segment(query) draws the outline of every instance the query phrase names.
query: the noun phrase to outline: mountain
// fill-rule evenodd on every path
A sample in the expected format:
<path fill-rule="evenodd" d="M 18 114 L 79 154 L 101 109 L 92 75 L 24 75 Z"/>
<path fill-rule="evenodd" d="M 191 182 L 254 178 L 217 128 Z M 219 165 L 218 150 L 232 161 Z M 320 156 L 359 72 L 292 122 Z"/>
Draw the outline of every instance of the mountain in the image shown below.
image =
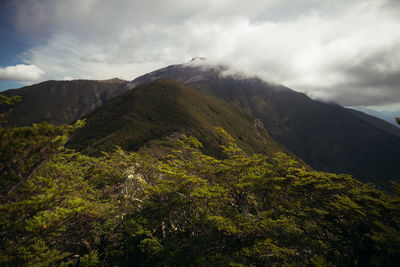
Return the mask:
<path fill-rule="evenodd" d="M 398 163 L 400 147 L 400 129 L 389 126 L 382 121 L 337 105 L 316 101 L 303 94 L 292 90 L 284 86 L 269 83 L 255 77 L 231 74 L 226 66 L 210 66 L 205 59 L 197 58 L 186 64 L 174 65 L 148 73 L 130 82 L 118 80 L 100 81 L 51 81 L 15 90 L 6 91 L 6 95 L 22 95 L 22 102 L 13 107 L 8 118 L 11 125 L 28 125 L 34 122 L 47 121 L 56 124 L 68 123 L 80 118 L 104 104 L 110 99 L 131 89 L 136 90 L 143 85 L 162 79 L 170 79 L 194 89 L 199 92 L 225 101 L 235 106 L 252 118 L 254 129 L 254 119 L 258 119 L 256 124 L 264 127 L 268 135 L 316 170 L 338 173 L 350 173 L 358 179 L 372 182 L 379 185 L 387 185 L 389 180 L 400 181 L 400 167 Z M 176 130 L 189 129 L 200 139 L 206 143 L 207 149 L 214 150 L 216 137 L 203 136 L 199 134 L 211 134 L 211 122 L 202 122 L 209 126 L 194 130 L 191 120 L 198 118 L 191 113 L 186 113 L 190 106 L 186 106 L 186 110 L 178 110 L 178 119 L 162 119 L 168 115 L 169 108 L 156 107 L 163 103 L 137 98 L 145 105 L 150 105 L 154 110 L 148 108 L 140 110 L 149 122 L 144 122 L 134 114 L 128 115 L 119 110 L 118 105 L 126 106 L 122 100 L 88 117 L 93 133 L 89 133 L 89 128 L 85 128 L 87 132 L 74 139 L 75 147 L 94 154 L 100 149 L 111 149 L 113 141 L 131 150 L 143 149 L 145 144 L 150 147 Z M 242 134 L 229 132 L 245 146 L 248 145 L 247 151 L 252 151 L 258 142 L 247 143 Z M 142 129 L 136 125 L 135 132 L 129 132 L 130 137 L 126 139 L 122 138 L 125 128 L 131 130 L 129 123 L 140 123 L 146 127 Z M 220 111 L 218 115 L 209 111 L 209 116 L 228 118 L 228 113 Z M 168 99 L 170 107 L 174 102 L 170 99 L 176 95 L 171 93 L 171 97 L 163 94 L 163 99 Z M 153 100 L 163 90 L 151 90 Z M 218 118 L 212 121 L 226 128 Z M 195 93 L 179 95 L 182 99 Z M 256 152 L 268 148 L 261 145 Z M 211 100 L 203 100 L 202 105 Z M 237 127 L 231 126 L 230 131 Z"/>
<path fill-rule="evenodd" d="M 394 111 L 380 111 L 369 109 L 362 107 L 351 107 L 351 109 L 355 110 L 360 111 L 371 116 L 378 118 L 398 127 L 399 127 L 395 119 L 396 117 L 400 117 L 400 110 Z"/>
<path fill-rule="evenodd" d="M 111 79 L 102 81 L 90 80 L 56 81 L 48 81 L 18 89 L 10 89 L 1 93 L 7 96 L 12 96 L 17 95 L 22 96 L 21 102 L 17 103 L 8 111 L 9 107 L 0 107 L 1 112 L 8 112 L 7 120 L 10 126 L 25 126 L 44 121 L 57 125 L 67 124 L 73 122 L 102 105 L 114 97 L 128 90 L 126 83 L 119 79 Z"/>
<path fill-rule="evenodd" d="M 234 104 L 250 115 L 259 119 L 272 137 L 302 159 L 316 170 L 338 173 L 349 173 L 359 179 L 372 182 L 379 185 L 387 185 L 389 179 L 400 181 L 400 165 L 398 164 L 400 147 L 399 131 L 394 134 L 390 134 L 377 123 L 366 120 L 339 105 L 316 101 L 303 94 L 280 85 L 271 84 L 256 78 L 233 75 L 225 75 L 223 66 L 210 67 L 207 63 L 203 64 L 189 64 L 175 65 L 146 74 L 132 81 L 131 86 L 136 86 L 160 79 L 171 78 L 199 91 Z"/>
<path fill-rule="evenodd" d="M 218 155 L 220 139 L 214 127 L 221 127 L 238 140 L 239 146 L 248 152 L 258 152 L 269 153 L 286 150 L 283 147 L 271 139 L 261 122 L 244 113 L 236 107 L 210 96 L 204 94 L 171 80 L 159 80 L 131 90 L 115 98 L 86 116 L 87 124 L 76 132 L 69 141 L 68 146 L 88 154 L 98 154 L 102 151 L 113 151 L 116 145 L 130 151 L 145 150 L 150 150 L 157 153 L 171 145 L 171 139 L 177 139 L 182 133 L 196 136 L 204 145 L 204 152 L 211 155 Z"/>
<path fill-rule="evenodd" d="M 398 126 L 394 126 L 394 124 L 387 122 L 387 121 L 373 115 L 370 115 L 360 111 L 351 108 L 347 108 L 347 111 L 355 115 L 364 120 L 374 127 L 383 131 L 391 135 L 398 137 L 400 137 L 400 131 Z M 393 121 L 395 121 L 395 114 L 392 118 Z"/>

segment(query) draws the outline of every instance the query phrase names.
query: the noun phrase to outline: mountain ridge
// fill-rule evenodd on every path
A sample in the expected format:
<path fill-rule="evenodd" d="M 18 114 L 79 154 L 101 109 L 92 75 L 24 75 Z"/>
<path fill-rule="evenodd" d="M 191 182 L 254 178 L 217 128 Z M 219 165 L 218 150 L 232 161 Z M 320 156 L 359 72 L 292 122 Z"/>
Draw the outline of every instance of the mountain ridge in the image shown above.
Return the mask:
<path fill-rule="evenodd" d="M 8 112 L 7 117 L 8 124 L 12 126 L 24 126 L 45 121 L 52 124 L 59 125 L 71 123 L 82 117 L 96 108 L 102 105 L 114 97 L 128 90 L 129 90 L 125 81 L 118 79 L 110 79 L 108 80 L 84 80 L 58 81 L 52 80 L 29 86 L 17 89 L 10 89 L 1 93 L 7 96 L 11 96 L 18 95 L 22 97 L 20 102 L 16 104 L 11 108 L 7 106 L 0 107 L 1 112 Z"/>
<path fill-rule="evenodd" d="M 184 134 L 193 135 L 204 144 L 204 151 L 213 155 L 219 150 L 219 143 L 214 127 L 222 127 L 238 140 L 239 145 L 246 151 L 251 153 L 287 151 L 271 139 L 261 123 L 229 104 L 185 86 L 172 80 L 163 79 L 135 88 L 115 98 L 106 104 L 87 115 L 87 125 L 75 133 L 67 146 L 89 154 L 98 154 L 102 151 L 112 151 L 116 145 L 131 152 L 160 145 L 168 146 L 168 137 Z"/>

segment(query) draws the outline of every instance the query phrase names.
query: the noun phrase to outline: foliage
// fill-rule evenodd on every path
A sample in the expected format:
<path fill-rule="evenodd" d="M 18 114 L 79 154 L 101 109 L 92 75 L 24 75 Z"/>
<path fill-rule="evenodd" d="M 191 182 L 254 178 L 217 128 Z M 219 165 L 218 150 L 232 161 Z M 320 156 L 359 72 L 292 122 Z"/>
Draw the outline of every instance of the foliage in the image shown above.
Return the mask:
<path fill-rule="evenodd" d="M 8 97 L 4 95 L 1 95 L 0 93 L 0 105 L 15 105 L 13 104 L 18 103 L 21 99 L 21 97 L 19 96 Z"/>
<path fill-rule="evenodd" d="M 111 160 L 107 158 L 91 158 L 69 150 L 61 149 L 49 160 L 43 163 L 38 170 L 4 198 L 0 206 L 0 215 L 2 219 L 0 225 L 1 233 L 2 263 L 28 265 L 37 264 L 47 266 L 63 262 L 68 263 L 78 262 L 81 255 L 81 261 L 90 266 L 94 266 L 98 259 L 99 253 L 104 251 L 104 241 L 112 231 L 110 231 L 119 221 L 115 208 L 116 204 L 114 198 L 119 193 L 116 188 L 110 188 L 122 180 L 124 176 L 122 171 L 126 166 L 117 161 L 117 155 Z"/>
<path fill-rule="evenodd" d="M 13 170 L 3 174 L 1 180 L 9 189 L 8 181 L 13 181 L 13 190 L 4 191 L 0 204 L 0 265 L 18 265 L 147 266 L 229 265 L 234 266 L 366 266 L 371 265 L 394 266 L 400 264 L 400 198 L 389 196 L 371 186 L 354 180 L 350 176 L 311 171 L 283 153 L 267 156 L 259 154 L 248 155 L 236 145 L 235 140 L 221 128 L 215 129 L 221 141 L 221 158 L 216 158 L 201 153 L 202 144 L 194 137 L 181 135 L 172 153 L 159 159 L 142 154 L 128 153 L 117 147 L 113 153 L 103 153 L 99 158 L 86 156 L 62 146 L 72 128 L 60 128 L 44 124 L 26 128 L 6 128 L 10 137 L 4 146 L 13 158 L 7 169 Z M 29 150 L 29 144 L 42 147 L 38 150 Z M 43 148 L 46 156 L 40 155 Z"/>
<path fill-rule="evenodd" d="M 59 126 L 55 126 L 45 123 L 39 124 L 35 124 L 31 127 L 11 127 L 7 126 L 0 128 L 0 177 L 3 177 L 0 181 L 0 196 L 4 197 L 8 192 L 13 190 L 27 179 L 29 179 L 31 175 L 35 170 L 67 141 L 70 133 L 74 130 L 83 126 L 84 121 L 79 121 L 73 125 Z"/>
<path fill-rule="evenodd" d="M 21 98 L 20 96 L 7 97 L 7 96 L 0 94 L 0 107 L 8 107 L 13 105 L 19 102 L 20 102 Z M 0 123 L 6 123 L 5 118 L 8 113 L 7 112 L 5 113 L 0 113 Z"/>
<path fill-rule="evenodd" d="M 390 197 L 368 185 L 360 183 L 348 176 L 308 171 L 282 153 L 270 158 L 262 155 L 247 156 L 233 142 L 230 136 L 220 129 L 221 134 L 225 136 L 227 143 L 221 147 L 227 157 L 221 160 L 200 154 L 198 141 L 192 137 L 185 138 L 182 142 L 183 149 L 177 151 L 157 166 L 162 176 L 145 179 L 147 186 L 135 205 L 139 208 L 130 215 L 135 228 L 145 235 L 134 245 L 141 247 L 148 257 L 149 263 L 161 265 L 217 265 L 221 264 L 240 265 L 357 265 L 361 266 L 398 263 L 399 244 L 399 199 Z M 137 262 L 137 258 L 130 258 L 129 263 Z M 138 221 L 143 223 L 138 226 Z"/>

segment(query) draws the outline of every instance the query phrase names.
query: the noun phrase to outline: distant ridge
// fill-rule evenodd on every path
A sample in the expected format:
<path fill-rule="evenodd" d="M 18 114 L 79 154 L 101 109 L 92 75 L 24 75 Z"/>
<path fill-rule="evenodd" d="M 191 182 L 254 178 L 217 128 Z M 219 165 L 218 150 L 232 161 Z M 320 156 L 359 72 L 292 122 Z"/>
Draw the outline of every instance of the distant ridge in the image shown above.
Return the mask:
<path fill-rule="evenodd" d="M 125 81 L 115 78 L 113 79 L 96 81 L 90 80 L 54 81 L 47 81 L 37 84 L 17 89 L 10 89 L 1 93 L 7 96 L 19 95 L 22 96 L 21 102 L 13 106 L 7 117 L 10 126 L 23 126 L 46 121 L 55 125 L 59 125 L 71 123 L 104 104 L 114 97 L 128 90 Z M 9 107 L 2 107 L 3 112 L 8 110 Z"/>
<path fill-rule="evenodd" d="M 388 134 L 398 137 L 400 137 L 400 131 L 399 127 L 395 126 L 392 124 L 382 119 L 380 119 L 376 117 L 354 109 L 348 108 L 347 110 L 351 113 L 367 122 L 368 123 L 373 126 L 377 129 L 383 131 Z M 393 121 L 395 121 L 395 119 L 393 116 Z"/>
<path fill-rule="evenodd" d="M 397 123 L 395 119 L 396 117 L 400 117 L 400 110 L 394 111 L 379 111 L 361 107 L 350 107 L 351 109 L 356 110 L 373 117 L 378 118 L 381 120 L 383 120 L 397 127 L 398 128 L 400 127 Z"/>

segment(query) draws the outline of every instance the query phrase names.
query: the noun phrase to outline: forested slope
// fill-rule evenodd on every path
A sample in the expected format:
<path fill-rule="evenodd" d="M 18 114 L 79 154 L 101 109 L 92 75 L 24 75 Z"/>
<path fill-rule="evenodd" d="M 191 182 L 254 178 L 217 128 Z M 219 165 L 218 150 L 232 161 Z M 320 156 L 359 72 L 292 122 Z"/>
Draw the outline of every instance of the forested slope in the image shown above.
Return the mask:
<path fill-rule="evenodd" d="M 397 266 L 400 262 L 400 195 L 390 196 L 347 175 L 339 175 L 308 170 L 299 163 L 282 153 L 267 156 L 260 154 L 249 155 L 237 146 L 234 139 L 222 128 L 214 129 L 220 138 L 221 158 L 210 157 L 201 152 L 202 144 L 194 137 L 182 135 L 175 140 L 174 149 L 170 154 L 158 158 L 117 149 L 100 157 L 90 157 L 63 147 L 73 131 L 83 126 L 83 121 L 71 126 L 54 126 L 47 124 L 38 124 L 33 127 L 4 127 L 0 129 L 0 174 L 2 186 L 0 201 L 0 265 L 8 266 L 33 265 L 46 266 L 57 265 L 94 266 L 202 266 L 206 265 L 259 266 Z M 397 194 L 400 187 L 396 184 Z"/>

